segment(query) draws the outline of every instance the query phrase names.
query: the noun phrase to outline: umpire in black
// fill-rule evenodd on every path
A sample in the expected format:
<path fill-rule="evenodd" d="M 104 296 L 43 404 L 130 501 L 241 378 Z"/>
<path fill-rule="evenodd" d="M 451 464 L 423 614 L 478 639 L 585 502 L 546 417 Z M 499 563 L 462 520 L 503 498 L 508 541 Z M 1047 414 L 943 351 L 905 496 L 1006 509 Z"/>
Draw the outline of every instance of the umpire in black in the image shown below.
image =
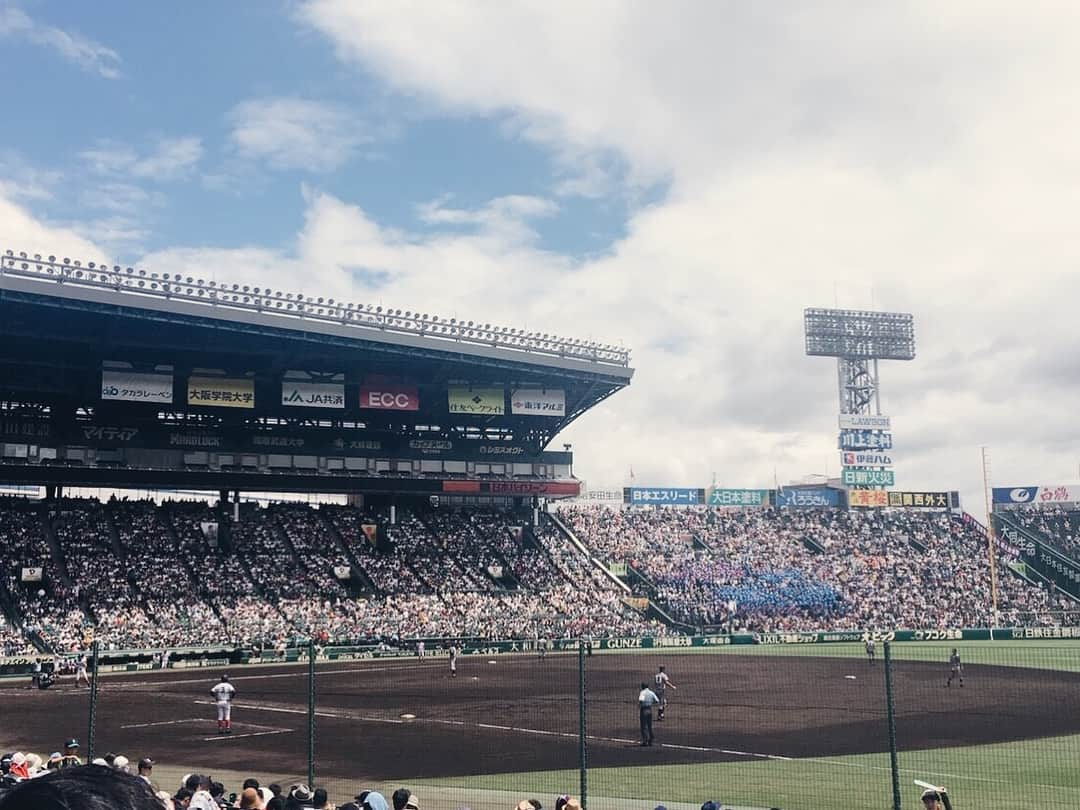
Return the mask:
<path fill-rule="evenodd" d="M 650 689 L 646 683 L 642 682 L 638 698 L 641 739 L 641 746 L 652 746 L 654 737 L 653 732 L 653 723 L 652 706 L 661 702 L 656 694 Z"/>

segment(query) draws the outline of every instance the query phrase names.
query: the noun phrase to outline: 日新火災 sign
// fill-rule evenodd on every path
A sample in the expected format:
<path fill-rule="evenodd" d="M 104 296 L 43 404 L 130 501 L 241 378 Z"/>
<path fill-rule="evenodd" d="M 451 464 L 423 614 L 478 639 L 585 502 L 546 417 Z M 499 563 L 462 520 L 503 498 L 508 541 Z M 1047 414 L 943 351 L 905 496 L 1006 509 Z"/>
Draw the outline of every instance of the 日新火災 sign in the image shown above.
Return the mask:
<path fill-rule="evenodd" d="M 895 482 L 895 473 L 891 470 L 881 470 L 845 467 L 842 472 L 841 480 L 844 485 L 868 486 L 893 486 Z"/>

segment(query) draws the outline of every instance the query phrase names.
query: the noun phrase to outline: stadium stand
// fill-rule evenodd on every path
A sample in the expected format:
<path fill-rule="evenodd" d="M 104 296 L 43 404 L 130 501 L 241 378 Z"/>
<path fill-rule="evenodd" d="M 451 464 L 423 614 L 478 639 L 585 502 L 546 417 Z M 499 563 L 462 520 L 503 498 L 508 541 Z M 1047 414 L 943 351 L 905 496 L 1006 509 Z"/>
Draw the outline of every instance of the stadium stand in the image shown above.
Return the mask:
<path fill-rule="evenodd" d="M 1055 506 L 1032 507 L 1021 509 L 1013 509 L 1008 512 L 1017 519 L 1023 527 L 1040 535 L 1046 543 L 1074 560 L 1080 560 L 1080 513 Z"/>
<path fill-rule="evenodd" d="M 639 592 L 657 599 L 679 620 L 698 626 L 719 626 L 760 631 L 867 628 L 986 626 L 990 620 L 990 585 L 983 540 L 945 513 L 903 511 L 658 509 L 634 510 L 573 506 L 560 511 L 576 535 L 606 560 L 625 563 L 644 576 L 637 580 Z M 1020 578 L 1000 560 L 998 580 L 1001 617 L 1045 613 L 1075 606 L 1069 599 Z"/>

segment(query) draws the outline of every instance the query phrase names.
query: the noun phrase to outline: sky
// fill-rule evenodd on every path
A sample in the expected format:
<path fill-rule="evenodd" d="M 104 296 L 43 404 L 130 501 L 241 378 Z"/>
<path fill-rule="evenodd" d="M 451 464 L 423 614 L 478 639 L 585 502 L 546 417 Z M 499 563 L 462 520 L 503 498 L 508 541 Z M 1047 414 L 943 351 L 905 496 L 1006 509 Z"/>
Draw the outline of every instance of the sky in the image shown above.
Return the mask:
<path fill-rule="evenodd" d="M 1080 396 L 1080 239 L 1075 221 L 1080 210 L 1080 6 L 1066 2 L 737 3 L 624 0 L 490 2 L 321 0 L 162 4 L 0 0 L 0 247 L 228 280 L 622 344 L 633 351 L 634 384 L 578 420 L 556 440 L 574 444 L 576 473 L 593 489 L 637 485 L 763 487 L 839 470 L 835 362 L 804 356 L 801 315 L 806 306 L 910 311 L 916 321 L 917 359 L 881 364 L 882 410 L 892 417 L 898 489 L 959 489 L 970 512 L 983 512 L 981 447 L 988 448 L 992 484 L 1006 485 L 1075 483 L 1080 473 L 1080 436 L 1074 404 Z"/>

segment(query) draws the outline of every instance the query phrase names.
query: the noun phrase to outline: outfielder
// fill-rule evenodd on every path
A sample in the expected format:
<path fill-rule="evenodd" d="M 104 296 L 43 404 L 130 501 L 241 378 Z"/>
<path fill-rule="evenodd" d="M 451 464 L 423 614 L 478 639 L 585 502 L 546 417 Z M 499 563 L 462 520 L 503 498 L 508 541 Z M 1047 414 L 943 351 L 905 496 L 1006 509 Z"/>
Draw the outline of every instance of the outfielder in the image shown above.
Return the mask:
<path fill-rule="evenodd" d="M 654 677 L 654 687 L 653 691 L 658 699 L 659 706 L 657 720 L 663 721 L 667 704 L 666 691 L 669 688 L 673 690 L 676 688 L 665 671 L 665 667 L 661 665 L 658 672 Z"/>
<path fill-rule="evenodd" d="M 875 660 L 876 650 L 875 639 L 868 637 L 865 642 L 865 650 L 869 663 L 873 664 Z"/>
<path fill-rule="evenodd" d="M 221 675 L 221 681 L 210 690 L 214 697 L 217 710 L 217 722 L 218 734 L 231 734 L 231 703 L 235 695 L 235 689 L 229 681 L 228 675 Z"/>
<path fill-rule="evenodd" d="M 952 652 L 949 658 L 950 672 L 946 685 L 947 687 L 951 687 L 951 683 L 955 677 L 959 678 L 960 687 L 964 686 L 961 660 L 957 648 L 953 648 Z"/>
<path fill-rule="evenodd" d="M 450 673 L 452 678 L 456 678 L 457 672 L 457 665 L 458 649 L 455 645 L 451 645 L 449 649 Z"/>

